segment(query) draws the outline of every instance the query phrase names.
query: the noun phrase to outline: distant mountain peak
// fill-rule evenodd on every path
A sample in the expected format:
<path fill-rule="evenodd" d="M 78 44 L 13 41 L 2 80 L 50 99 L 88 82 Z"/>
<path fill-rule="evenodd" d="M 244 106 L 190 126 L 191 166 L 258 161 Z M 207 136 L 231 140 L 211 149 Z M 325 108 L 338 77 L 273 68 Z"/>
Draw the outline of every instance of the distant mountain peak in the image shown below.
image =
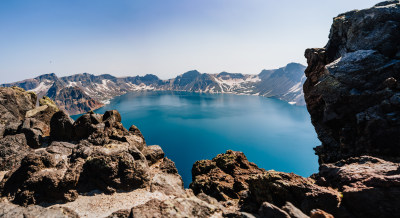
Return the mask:
<path fill-rule="evenodd" d="M 71 114 L 83 113 L 90 109 L 95 109 L 101 106 L 101 102 L 106 103 L 114 97 L 128 92 L 150 90 L 165 90 L 216 93 L 225 93 L 255 95 L 278 98 L 293 103 L 300 104 L 304 104 L 302 89 L 303 79 L 305 66 L 297 63 L 290 63 L 284 67 L 272 70 L 263 70 L 260 74 L 256 75 L 222 72 L 218 74 L 213 74 L 201 73 L 197 70 L 188 71 L 172 79 L 166 80 L 161 80 L 156 75 L 148 74 L 144 76 L 126 77 L 116 77 L 109 74 L 95 75 L 87 73 L 76 74 L 59 78 L 53 73 L 45 74 L 35 78 L 14 83 L 0 85 L 1 86 L 17 86 L 37 93 L 39 97 L 46 95 L 53 99 L 59 107 L 64 108 Z"/>

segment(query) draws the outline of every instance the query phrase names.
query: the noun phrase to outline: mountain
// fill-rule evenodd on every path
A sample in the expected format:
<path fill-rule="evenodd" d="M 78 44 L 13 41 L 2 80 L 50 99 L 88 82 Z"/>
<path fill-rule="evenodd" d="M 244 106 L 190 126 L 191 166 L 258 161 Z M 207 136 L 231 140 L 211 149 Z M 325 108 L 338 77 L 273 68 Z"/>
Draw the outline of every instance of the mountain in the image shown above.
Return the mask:
<path fill-rule="evenodd" d="M 164 80 L 159 79 L 157 76 L 149 74 L 144 76 L 126 77 L 116 77 L 108 74 L 98 75 L 98 76 L 86 73 L 63 77 L 57 77 L 54 73 L 42 75 L 33 79 L 29 79 L 18 82 L 0 85 L 4 87 L 10 87 L 15 86 L 20 87 L 26 90 L 35 92 L 39 98 L 46 95 L 56 102 L 57 105 L 71 114 L 80 114 L 101 107 L 114 97 L 130 92 L 149 90 L 164 90 L 215 93 L 225 93 L 255 95 L 280 99 L 296 105 L 305 105 L 302 89 L 305 78 L 304 74 L 305 66 L 295 63 L 291 63 L 286 66 L 278 69 L 270 70 L 263 70 L 259 75 L 250 75 L 246 74 L 222 72 L 218 74 L 213 74 L 201 73 L 195 70 L 187 72 L 172 79 Z"/>

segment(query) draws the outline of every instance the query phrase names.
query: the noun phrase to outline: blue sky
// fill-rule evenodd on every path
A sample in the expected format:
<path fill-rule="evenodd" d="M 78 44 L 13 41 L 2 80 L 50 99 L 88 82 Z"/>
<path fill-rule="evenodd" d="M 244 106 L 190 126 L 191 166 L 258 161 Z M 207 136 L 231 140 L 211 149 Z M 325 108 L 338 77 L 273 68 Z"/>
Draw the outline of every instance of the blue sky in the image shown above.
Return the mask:
<path fill-rule="evenodd" d="M 370 0 L 338 0 L 332 1 L 310 0 L 300 1 L 290 0 L 286 1 L 266 0 L 84 0 L 0 0 L 0 83 L 12 82 L 53 72 L 60 76 L 86 72 L 96 74 L 109 73 L 117 76 L 142 75 L 149 73 L 155 74 L 164 79 L 173 77 L 189 70 L 196 69 L 202 72 L 213 73 L 224 71 L 236 73 L 258 73 L 263 69 L 270 69 L 283 66 L 290 62 L 306 63 L 303 54 L 307 47 L 323 47 L 327 41 L 332 18 L 345 11 L 370 7 L 379 2 Z"/>

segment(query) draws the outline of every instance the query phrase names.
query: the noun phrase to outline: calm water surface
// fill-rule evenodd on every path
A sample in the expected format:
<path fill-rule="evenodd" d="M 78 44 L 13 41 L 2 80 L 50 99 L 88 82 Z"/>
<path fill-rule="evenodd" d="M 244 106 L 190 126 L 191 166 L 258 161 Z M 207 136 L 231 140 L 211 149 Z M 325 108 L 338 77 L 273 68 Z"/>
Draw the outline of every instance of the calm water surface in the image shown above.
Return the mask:
<path fill-rule="evenodd" d="M 272 169 L 279 171 L 292 172 L 306 177 L 317 171 L 318 164 L 312 148 L 320 143 L 311 124 L 309 115 L 305 107 L 292 106 L 279 100 L 255 96 L 241 96 L 226 94 L 205 94 L 181 92 L 142 92 L 138 93 L 129 93 L 111 100 L 110 104 L 96 111 L 98 113 L 103 113 L 107 110 L 117 109 L 122 117 L 122 123 L 128 129 L 133 123 L 140 129 L 144 136 L 148 145 L 160 144 L 169 159 L 174 160 L 187 188 L 191 181 L 191 169 L 194 162 L 203 159 L 210 159 L 229 149 L 244 152 L 250 161 L 267 170 Z"/>

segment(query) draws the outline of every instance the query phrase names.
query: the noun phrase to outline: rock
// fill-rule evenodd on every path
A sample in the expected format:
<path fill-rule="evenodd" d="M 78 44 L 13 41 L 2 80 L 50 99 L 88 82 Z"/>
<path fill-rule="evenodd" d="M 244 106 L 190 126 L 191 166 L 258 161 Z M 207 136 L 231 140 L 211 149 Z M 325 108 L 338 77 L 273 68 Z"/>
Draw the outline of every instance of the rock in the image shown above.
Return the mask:
<path fill-rule="evenodd" d="M 210 204 L 199 199 L 195 197 L 188 198 L 176 198 L 163 201 L 157 200 L 156 199 L 148 201 L 147 203 L 132 208 L 131 213 L 132 217 L 167 217 L 210 217 L 212 216 L 217 217 L 222 215 L 222 210 L 218 206 Z"/>
<path fill-rule="evenodd" d="M 121 116 L 118 111 L 114 110 L 110 110 L 112 111 L 106 111 L 103 116 L 103 120 L 106 121 L 111 122 L 109 123 L 121 122 Z"/>
<path fill-rule="evenodd" d="M 73 125 L 74 121 L 63 111 L 57 111 L 52 117 L 50 123 L 50 136 L 51 140 L 56 141 L 69 141 L 73 139 L 74 139 L 74 129 Z"/>
<path fill-rule="evenodd" d="M 145 140 L 144 137 L 139 129 L 134 125 L 133 125 L 129 128 L 129 132 L 130 132 L 134 135 L 138 136 L 143 139 L 143 143 L 145 144 Z"/>
<path fill-rule="evenodd" d="M 39 100 L 39 105 L 41 106 L 36 108 L 32 110 L 31 110 L 26 113 L 26 117 L 29 117 L 34 118 L 43 122 L 49 125 L 52 117 L 55 113 L 59 111 L 58 107 L 55 104 L 51 99 L 46 96 L 43 97 L 43 98 Z"/>
<path fill-rule="evenodd" d="M 306 215 L 300 210 L 292 204 L 290 202 L 286 202 L 284 206 L 283 205 L 282 210 L 286 212 L 291 218 L 308 218 L 308 216 Z"/>
<path fill-rule="evenodd" d="M 396 157 L 400 155 L 400 149 L 397 145 L 400 140 L 400 119 L 399 106 L 396 102 L 396 97 L 400 90 L 396 83 L 400 78 L 400 60 L 396 55 L 400 50 L 400 5 L 398 1 L 387 1 L 365 10 L 347 12 L 334 18 L 328 43 L 325 48 L 317 49 L 307 49 L 305 53 L 308 62 L 308 66 L 305 72 L 307 79 L 303 87 L 308 110 L 322 145 L 315 149 L 321 163 L 332 163 L 351 157 L 365 155 Z"/>
<path fill-rule="evenodd" d="M 148 146 L 144 147 L 143 153 L 148 161 L 149 163 L 149 165 L 151 165 L 155 163 L 159 160 L 163 158 L 165 154 L 164 153 L 160 146 L 156 145 L 151 145 L 153 146 Z"/>
<path fill-rule="evenodd" d="M 315 209 L 311 211 L 310 218 L 334 218 L 334 216 L 330 214 L 325 212 L 325 211 L 319 209 Z"/>
<path fill-rule="evenodd" d="M 150 167 L 156 168 L 150 172 L 152 172 L 150 184 L 150 191 L 153 192 L 158 191 L 164 193 L 168 195 L 172 195 L 182 197 L 186 195 L 186 192 L 184 188 L 182 179 L 177 170 L 175 166 L 174 162 L 167 158 L 163 158 L 163 159 Z"/>
<path fill-rule="evenodd" d="M 32 92 L 27 92 L 21 88 L 14 87 L 10 88 L 6 88 L 0 87 L 0 123 L 5 124 L 12 122 L 16 122 L 21 120 L 25 118 L 25 115 L 27 111 L 34 109 L 36 104 L 37 98 L 36 94 Z"/>
<path fill-rule="evenodd" d="M 22 122 L 19 121 L 15 122 L 9 122 L 9 123 L 5 125 L 3 136 L 12 135 L 18 134 L 20 129 L 21 123 Z"/>
<path fill-rule="evenodd" d="M 58 107 L 57 106 L 53 100 L 52 100 L 48 97 L 47 96 L 43 96 L 39 101 L 39 105 L 42 106 L 47 106 L 53 109 L 55 112 L 59 111 Z M 50 117 L 52 116 L 50 115 L 49 115 Z"/>
<path fill-rule="evenodd" d="M 258 213 L 262 217 L 279 218 L 290 218 L 290 216 L 284 211 L 274 205 L 267 202 L 264 202 L 261 206 Z"/>
<path fill-rule="evenodd" d="M 46 137 L 50 135 L 50 129 L 48 125 L 40 121 L 33 118 L 26 118 L 23 122 L 22 126 L 20 128 L 19 132 L 24 133 L 27 141 L 27 144 L 32 148 L 39 148 L 42 144 L 44 142 L 45 138 Z"/>
<path fill-rule="evenodd" d="M 27 207 L 18 206 L 7 202 L 1 202 L 0 205 L 0 211 L 1 217 L 7 218 L 24 217 L 52 217 L 75 218 L 79 218 L 78 214 L 70 209 L 69 208 L 61 207 L 51 207 L 47 208 L 36 205 L 32 205 Z"/>
<path fill-rule="evenodd" d="M 340 206 L 341 196 L 339 192 L 333 189 L 316 185 L 314 180 L 296 175 L 292 173 L 284 173 L 271 170 L 266 172 L 263 174 L 255 175 L 247 180 L 249 188 L 248 189 L 248 195 L 241 199 L 242 208 L 249 211 L 256 211 L 263 202 L 268 202 L 280 207 L 284 206 L 288 200 L 290 202 L 296 207 L 300 209 L 304 213 L 308 214 L 313 209 L 320 208 L 338 215 L 342 212 L 339 207 Z"/>
<path fill-rule="evenodd" d="M 32 117 L 36 115 L 41 112 L 46 111 L 44 110 L 48 109 L 48 106 L 46 105 L 42 105 L 44 106 L 37 107 L 31 110 L 27 111 L 25 117 L 30 118 L 28 117 Z"/>
<path fill-rule="evenodd" d="M 5 138 L 0 139 L 0 171 L 5 171 L 14 169 L 18 167 L 20 163 L 20 162 L 28 153 L 32 152 L 32 150 L 27 144 L 27 142 L 24 134 L 18 134 L 16 135 L 10 135 L 3 137 Z"/>
<path fill-rule="evenodd" d="M 106 217 L 109 218 L 128 218 L 134 216 L 131 214 L 131 210 L 121 210 L 117 211 Z"/>
<path fill-rule="evenodd" d="M 198 161 L 193 165 L 192 174 L 193 182 L 189 185 L 195 194 L 204 193 L 213 197 L 218 200 L 222 200 L 224 201 L 234 199 L 239 199 L 240 195 L 248 189 L 247 179 L 253 175 L 256 175 L 264 172 L 264 170 L 259 168 L 253 163 L 249 162 L 243 153 L 229 150 L 224 154 L 220 154 L 212 160 L 206 160 Z"/>
<path fill-rule="evenodd" d="M 0 124 L 0 139 L 3 138 L 6 128 L 5 124 Z"/>
<path fill-rule="evenodd" d="M 107 145 L 107 148 L 96 146 L 92 147 L 88 157 L 83 167 L 83 170 L 80 181 L 80 189 L 83 190 L 88 191 L 96 189 L 96 188 L 106 192 L 114 192 L 117 190 L 123 190 L 128 191 L 145 187 L 149 180 L 148 167 L 147 162 L 144 157 L 138 150 L 127 143 L 121 144 L 113 144 Z"/>
<path fill-rule="evenodd" d="M 342 205 L 359 217 L 373 217 L 380 216 L 389 217 L 393 214 L 400 214 L 400 200 L 395 200 L 400 198 L 400 163 L 386 161 L 378 158 L 366 156 L 362 156 L 340 161 L 334 164 L 324 164 L 320 166 L 320 171 L 317 177 L 317 183 L 322 185 L 329 186 L 339 189 L 343 196 L 342 201 Z M 384 205 L 381 207 L 376 207 L 376 205 Z"/>

